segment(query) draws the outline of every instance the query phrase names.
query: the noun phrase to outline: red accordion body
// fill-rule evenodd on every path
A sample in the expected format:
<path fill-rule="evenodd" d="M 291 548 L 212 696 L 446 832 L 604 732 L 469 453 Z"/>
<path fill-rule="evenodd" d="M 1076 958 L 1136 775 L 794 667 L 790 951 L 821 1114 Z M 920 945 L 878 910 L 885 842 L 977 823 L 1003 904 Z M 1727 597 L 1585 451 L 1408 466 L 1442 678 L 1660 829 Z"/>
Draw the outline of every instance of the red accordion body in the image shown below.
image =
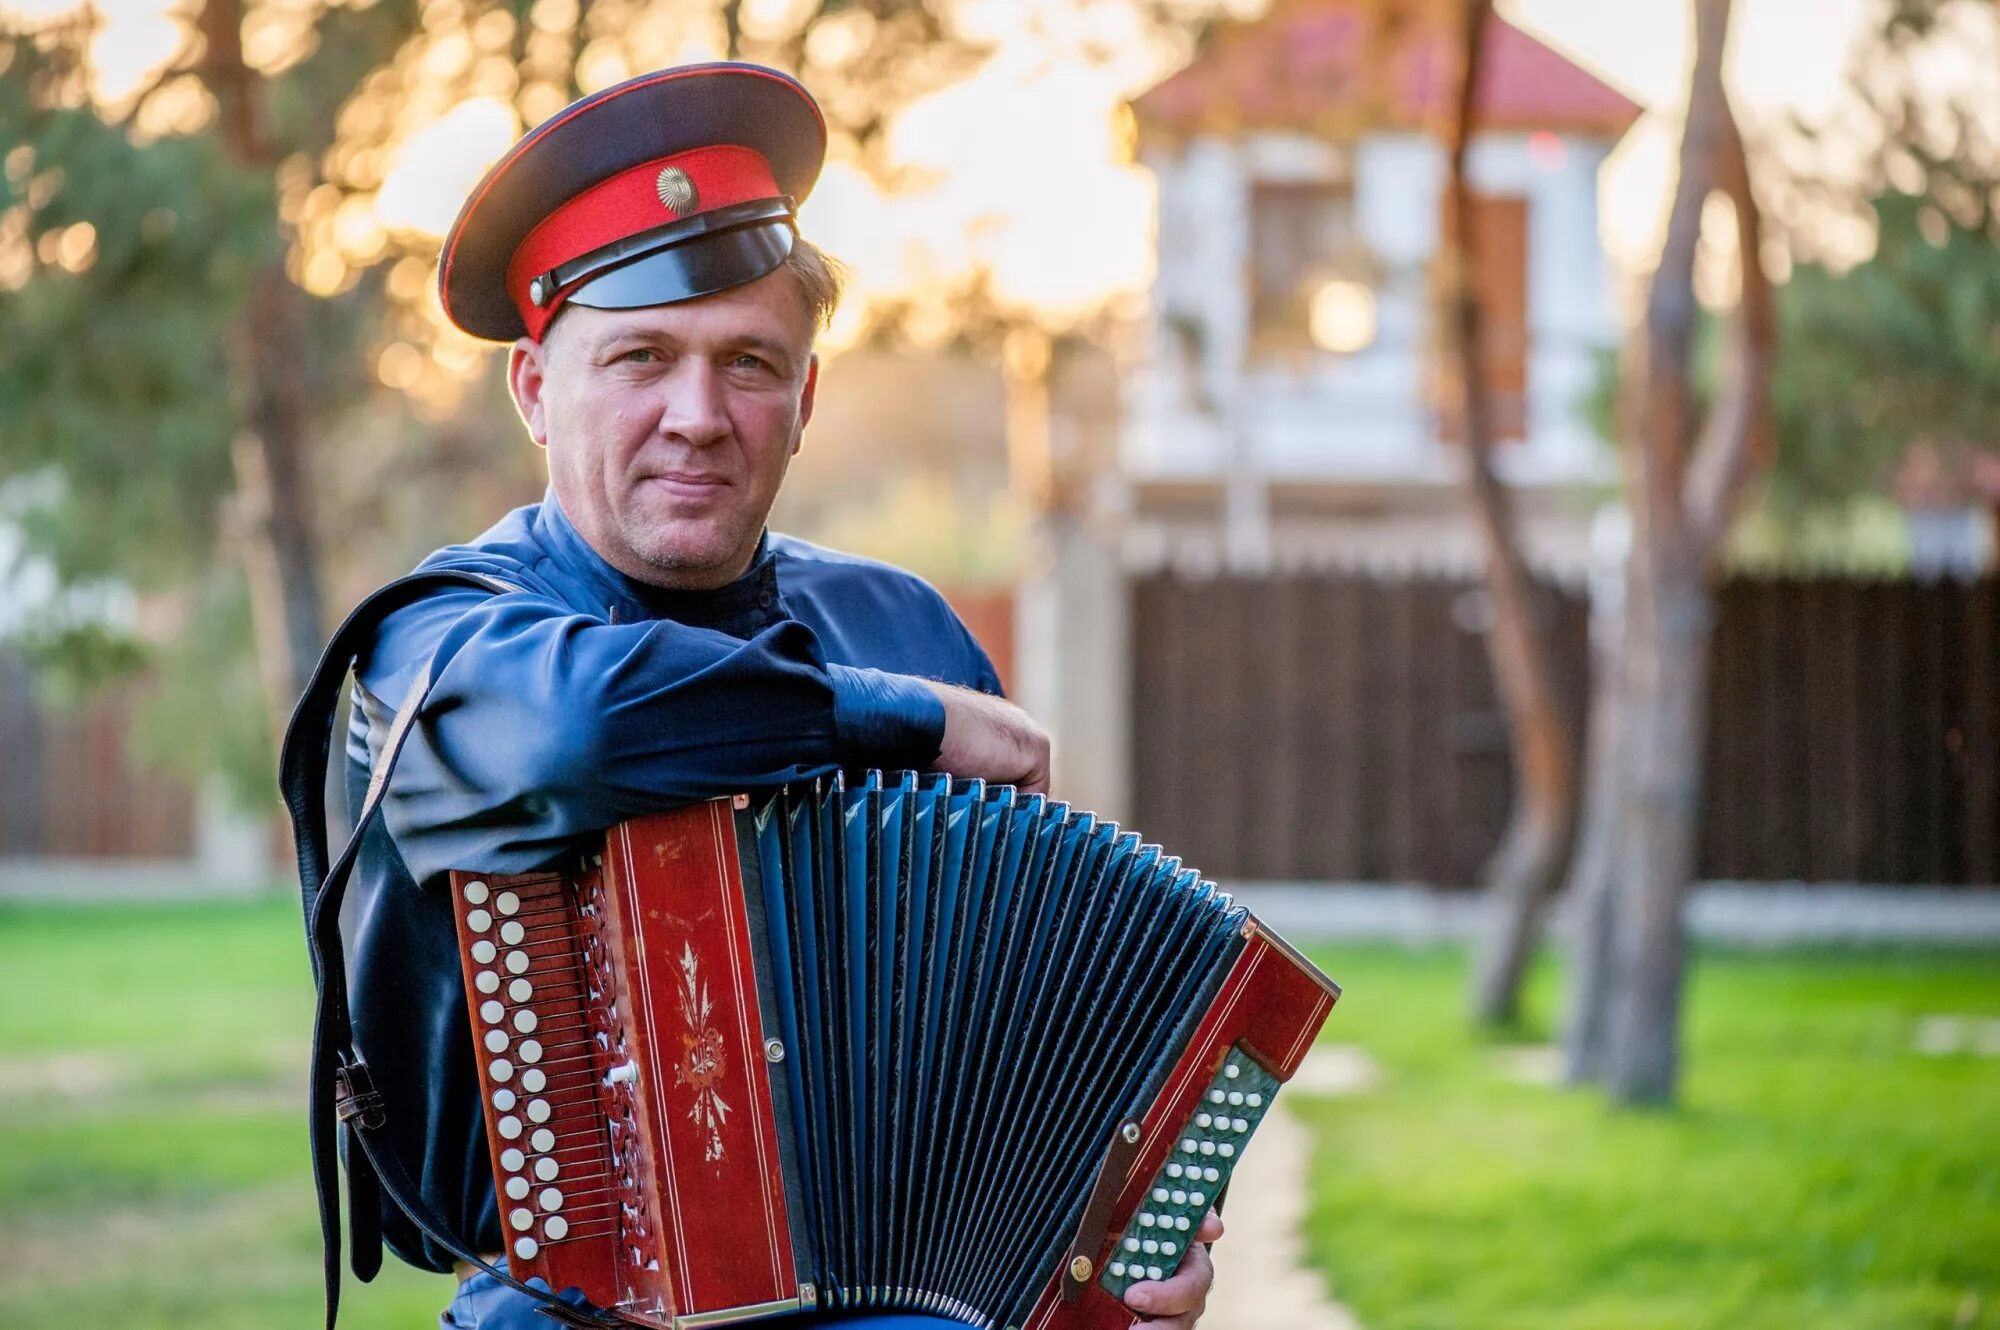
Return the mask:
<path fill-rule="evenodd" d="M 1175 861 L 1130 857 L 1135 841 L 1064 810 L 1005 795 L 1010 811 L 988 814 L 999 796 L 978 788 L 919 817 L 915 778 L 900 788 L 830 786 L 753 811 L 747 799 L 719 800 L 621 824 L 579 870 L 506 877 L 455 872 L 452 887 L 500 1212 L 512 1270 L 656 1328 L 727 1324 L 814 1306 L 899 1307 L 1024 1330 L 1123 1330 L 1133 1319 L 1119 1295 L 1133 1280 L 1170 1272 L 1270 1095 L 1296 1068 L 1339 990 L 1254 919 L 1188 886 L 1184 954 L 1215 957 L 1194 979 L 1203 1003 L 1170 1007 L 1174 1029 L 1139 1072 L 1095 1075 L 1100 1060 L 1061 1032 L 1102 930 L 1063 927 L 1085 874 L 1124 873 L 1116 899 L 1146 899 L 1131 882 L 1193 882 Z M 1026 1085 L 1038 1059 L 1066 1068 L 1074 1053 L 1080 1086 L 1103 1080 L 1119 1109 L 1082 1128 L 1050 1127 L 1046 1147 L 1015 1148 L 1023 1182 L 1043 1168 L 1053 1176 L 1047 1201 L 1029 1196 L 1017 1226 L 967 1184 L 932 1185 L 981 1166 L 978 1141 L 1002 1139 L 1009 1112 L 1061 1112 L 1047 1094 L 984 1093 L 981 1079 Z M 883 1035 L 846 1038 L 828 1013 L 848 999 Z M 954 982 L 985 997 L 959 1013 L 935 991 Z M 815 949 L 843 909 L 853 942 Z M 863 878 L 912 874 L 918 887 L 883 892 Z M 1004 822 L 979 859 L 981 816 Z M 783 895 L 814 874 L 825 896 Z M 1044 980 L 1023 968 L 1028 957 L 1055 970 Z M 1170 935 L 1166 925 L 1141 923 L 1142 937 Z M 976 1065 L 983 1048 L 1015 1053 Z"/>

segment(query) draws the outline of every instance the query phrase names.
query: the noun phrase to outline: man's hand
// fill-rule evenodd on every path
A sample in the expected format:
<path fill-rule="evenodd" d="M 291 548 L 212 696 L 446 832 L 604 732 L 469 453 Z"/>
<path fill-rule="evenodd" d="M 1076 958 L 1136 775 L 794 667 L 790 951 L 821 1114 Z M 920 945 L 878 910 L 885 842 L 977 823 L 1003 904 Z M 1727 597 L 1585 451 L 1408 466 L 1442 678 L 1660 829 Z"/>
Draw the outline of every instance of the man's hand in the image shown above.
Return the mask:
<path fill-rule="evenodd" d="M 1005 700 L 969 689 L 926 680 L 944 703 L 946 720 L 941 749 L 931 769 L 1017 787 L 1028 793 L 1046 793 L 1050 779 L 1050 742 L 1047 733 L 1026 713 Z"/>
<path fill-rule="evenodd" d="M 1142 1282 L 1129 1287 L 1125 1299 L 1126 1304 L 1143 1318 L 1135 1324 L 1134 1330 L 1191 1330 L 1203 1312 L 1215 1275 L 1206 1244 L 1218 1240 L 1225 1230 L 1220 1216 L 1211 1208 L 1200 1227 L 1179 1270 L 1167 1280 Z"/>

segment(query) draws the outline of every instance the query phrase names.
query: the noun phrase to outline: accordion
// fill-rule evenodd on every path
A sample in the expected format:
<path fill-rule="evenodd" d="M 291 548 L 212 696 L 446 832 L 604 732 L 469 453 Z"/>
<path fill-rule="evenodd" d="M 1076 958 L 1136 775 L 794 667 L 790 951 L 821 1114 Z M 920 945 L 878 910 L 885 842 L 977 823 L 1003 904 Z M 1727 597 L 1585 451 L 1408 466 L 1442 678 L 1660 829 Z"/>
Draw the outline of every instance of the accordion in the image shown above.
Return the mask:
<path fill-rule="evenodd" d="M 1211 883 L 1135 835 L 1043 796 L 938 775 L 868 773 L 709 802 L 621 824 L 575 866 L 523 876 L 452 874 L 452 892 L 502 1224 L 515 1277 L 539 1277 L 641 1327 L 722 1325 L 811 1308 L 911 1310 L 1009 1330 L 1121 1330 L 1133 1320 L 1121 1297 L 1133 1282 L 1171 1275 L 1280 1084 L 1292 1074 L 1338 995 L 1338 987 Z"/>

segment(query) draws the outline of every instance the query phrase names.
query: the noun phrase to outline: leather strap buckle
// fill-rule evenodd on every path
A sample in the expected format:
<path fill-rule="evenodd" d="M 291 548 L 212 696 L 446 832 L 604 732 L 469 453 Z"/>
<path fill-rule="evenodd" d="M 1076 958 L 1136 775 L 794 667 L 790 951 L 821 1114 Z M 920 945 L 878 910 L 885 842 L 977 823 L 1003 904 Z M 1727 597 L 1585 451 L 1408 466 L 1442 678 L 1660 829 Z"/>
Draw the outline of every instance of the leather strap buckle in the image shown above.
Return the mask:
<path fill-rule="evenodd" d="M 341 1122 L 353 1122 L 363 1129 L 372 1131 L 382 1128 L 386 1122 L 386 1105 L 382 1096 L 374 1087 L 364 1063 L 358 1061 L 337 1067 L 334 1073 L 334 1104 L 337 1117 Z"/>

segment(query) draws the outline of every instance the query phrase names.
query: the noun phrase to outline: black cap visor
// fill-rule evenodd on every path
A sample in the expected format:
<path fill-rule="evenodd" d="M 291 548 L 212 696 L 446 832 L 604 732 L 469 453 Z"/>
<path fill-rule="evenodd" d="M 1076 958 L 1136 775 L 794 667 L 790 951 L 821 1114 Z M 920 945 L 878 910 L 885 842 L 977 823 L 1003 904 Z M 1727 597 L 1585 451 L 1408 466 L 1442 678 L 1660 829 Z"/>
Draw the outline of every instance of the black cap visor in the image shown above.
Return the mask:
<path fill-rule="evenodd" d="M 779 268 L 794 248 L 796 233 L 789 214 L 718 231 L 710 231 L 618 262 L 590 276 L 566 296 L 566 302 L 601 309 L 630 309 L 675 303 L 715 293 L 752 282 Z"/>

